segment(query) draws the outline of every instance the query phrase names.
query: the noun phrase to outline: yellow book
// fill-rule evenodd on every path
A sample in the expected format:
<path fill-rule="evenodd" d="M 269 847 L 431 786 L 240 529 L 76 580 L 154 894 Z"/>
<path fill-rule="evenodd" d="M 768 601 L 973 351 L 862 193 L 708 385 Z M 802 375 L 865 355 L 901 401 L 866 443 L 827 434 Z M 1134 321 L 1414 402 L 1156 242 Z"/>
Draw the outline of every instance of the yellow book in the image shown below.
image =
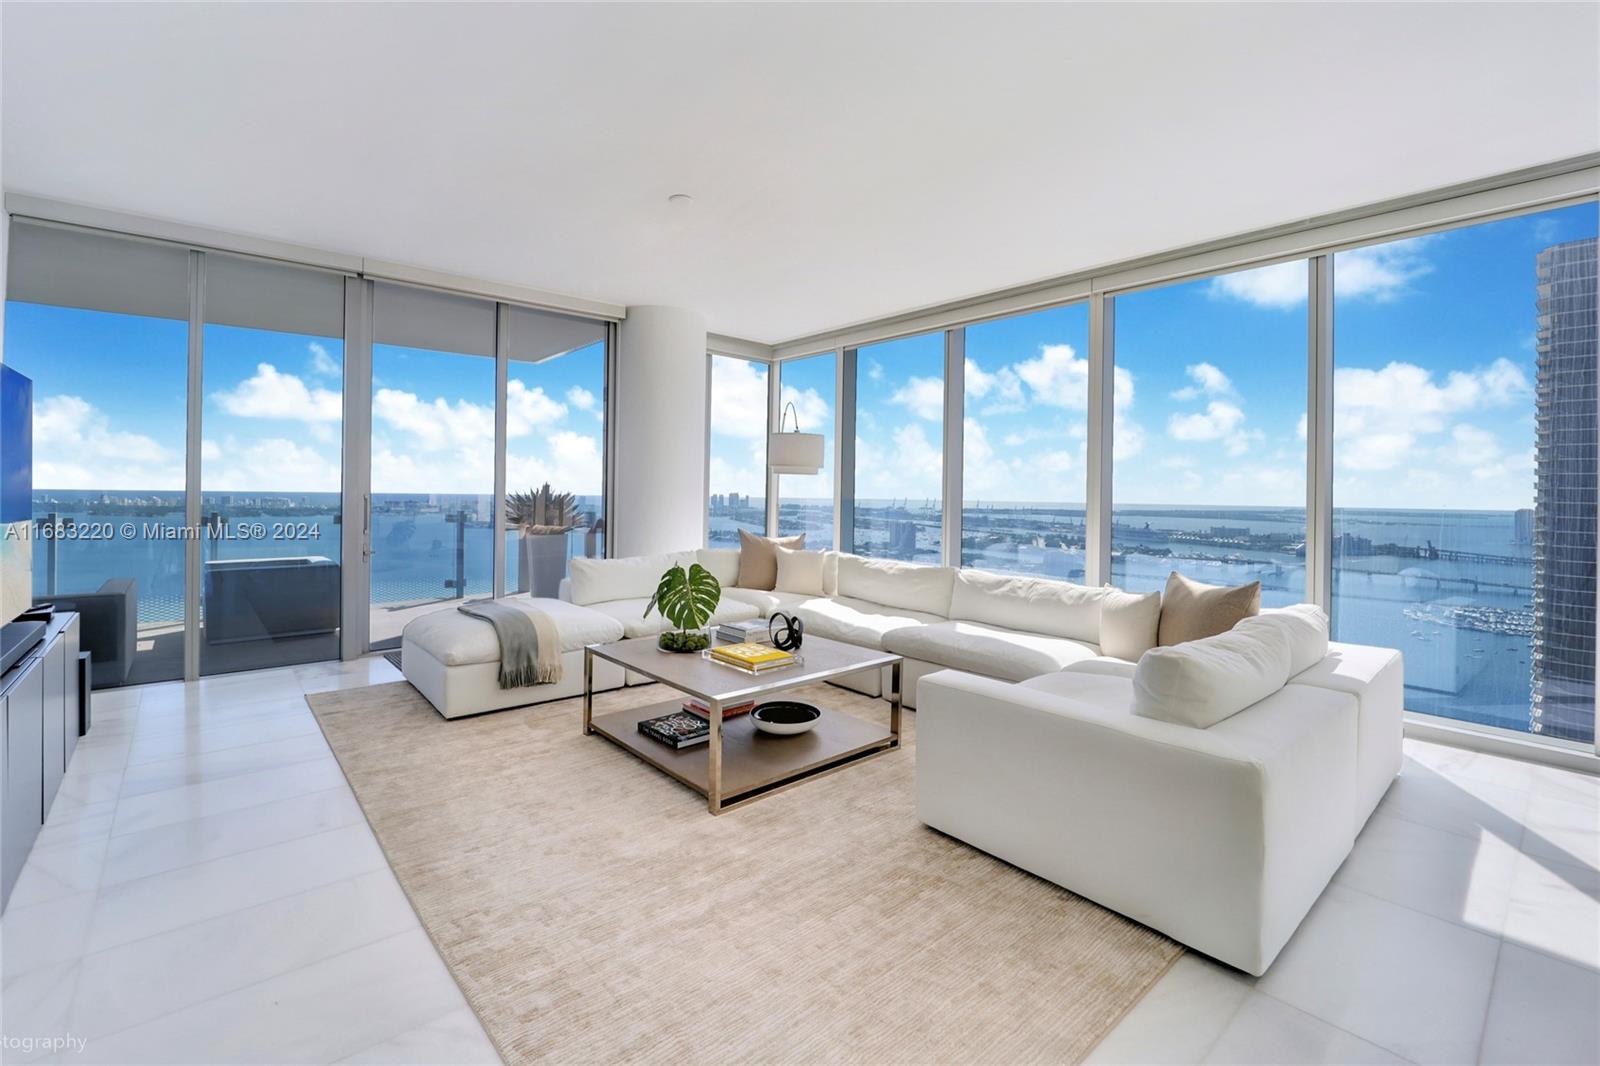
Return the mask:
<path fill-rule="evenodd" d="M 710 649 L 710 654 L 715 658 L 749 668 L 790 661 L 795 658 L 791 653 L 777 649 L 770 645 L 750 642 L 736 644 L 716 646 Z"/>

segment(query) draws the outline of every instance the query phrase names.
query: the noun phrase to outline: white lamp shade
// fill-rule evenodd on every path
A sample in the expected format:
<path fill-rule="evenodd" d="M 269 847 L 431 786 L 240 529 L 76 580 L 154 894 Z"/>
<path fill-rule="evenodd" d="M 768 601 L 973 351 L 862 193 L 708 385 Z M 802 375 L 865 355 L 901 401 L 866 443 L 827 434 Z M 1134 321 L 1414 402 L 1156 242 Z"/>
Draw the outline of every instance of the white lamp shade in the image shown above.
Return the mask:
<path fill-rule="evenodd" d="M 814 475 L 819 473 L 824 461 L 824 437 L 820 434 L 793 432 L 770 433 L 768 459 L 772 473 Z"/>

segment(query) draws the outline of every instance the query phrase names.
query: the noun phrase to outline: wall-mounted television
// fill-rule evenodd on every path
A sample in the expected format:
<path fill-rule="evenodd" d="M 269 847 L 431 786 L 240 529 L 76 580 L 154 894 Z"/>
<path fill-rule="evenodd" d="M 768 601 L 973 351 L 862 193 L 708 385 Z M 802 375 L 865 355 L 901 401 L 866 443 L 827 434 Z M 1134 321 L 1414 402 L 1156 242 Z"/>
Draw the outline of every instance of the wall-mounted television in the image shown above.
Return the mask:
<path fill-rule="evenodd" d="M 0 528 L 0 611 L 0 623 L 9 622 L 30 606 L 32 583 L 32 383 L 30 379 L 0 363 Z"/>

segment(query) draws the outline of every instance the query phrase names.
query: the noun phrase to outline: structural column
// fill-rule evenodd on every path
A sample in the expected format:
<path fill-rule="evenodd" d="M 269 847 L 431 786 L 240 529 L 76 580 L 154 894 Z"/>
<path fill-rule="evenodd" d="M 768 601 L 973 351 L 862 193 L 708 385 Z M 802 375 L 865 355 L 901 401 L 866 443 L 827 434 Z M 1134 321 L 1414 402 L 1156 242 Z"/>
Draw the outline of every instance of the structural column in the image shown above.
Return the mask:
<path fill-rule="evenodd" d="M 631 556 L 697 548 L 703 544 L 707 501 L 707 453 L 708 379 L 707 332 L 703 318 L 696 311 L 662 306 L 630 307 L 620 327 L 613 410 L 616 458 L 612 509 L 614 528 L 607 533 L 613 556 Z M 748 416 L 760 418 L 765 412 L 750 412 Z"/>

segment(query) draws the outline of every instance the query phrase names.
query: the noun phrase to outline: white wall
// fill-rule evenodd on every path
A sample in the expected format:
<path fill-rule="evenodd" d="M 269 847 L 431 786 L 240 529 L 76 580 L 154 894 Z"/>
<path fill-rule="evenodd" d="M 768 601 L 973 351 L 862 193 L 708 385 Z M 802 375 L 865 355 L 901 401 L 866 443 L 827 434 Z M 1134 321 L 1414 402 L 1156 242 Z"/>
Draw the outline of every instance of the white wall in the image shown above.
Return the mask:
<path fill-rule="evenodd" d="M 706 501 L 707 333 L 704 318 L 694 311 L 664 306 L 630 306 L 620 328 L 615 387 L 615 450 L 612 555 L 628 556 L 697 548 L 703 544 Z"/>

